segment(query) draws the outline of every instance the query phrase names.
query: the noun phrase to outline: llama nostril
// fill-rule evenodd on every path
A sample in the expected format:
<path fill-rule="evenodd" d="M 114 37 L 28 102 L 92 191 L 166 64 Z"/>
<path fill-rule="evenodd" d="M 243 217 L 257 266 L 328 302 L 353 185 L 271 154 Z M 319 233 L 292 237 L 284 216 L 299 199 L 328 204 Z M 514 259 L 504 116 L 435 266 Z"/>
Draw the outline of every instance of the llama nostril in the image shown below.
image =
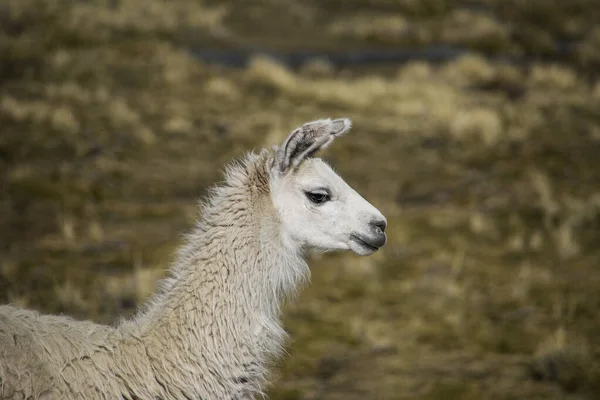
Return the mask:
<path fill-rule="evenodd" d="M 370 223 L 375 229 L 378 233 L 382 234 L 385 232 L 387 225 L 386 221 L 384 220 L 375 220 Z"/>

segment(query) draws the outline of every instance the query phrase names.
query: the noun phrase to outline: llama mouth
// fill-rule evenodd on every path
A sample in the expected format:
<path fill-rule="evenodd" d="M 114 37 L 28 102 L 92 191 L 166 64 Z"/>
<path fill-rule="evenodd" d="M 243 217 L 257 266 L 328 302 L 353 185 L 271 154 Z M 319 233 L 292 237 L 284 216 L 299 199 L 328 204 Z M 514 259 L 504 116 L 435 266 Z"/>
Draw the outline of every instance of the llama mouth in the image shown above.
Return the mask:
<path fill-rule="evenodd" d="M 364 249 L 370 251 L 368 252 L 373 252 L 378 251 L 379 247 L 373 245 L 368 242 L 362 238 L 358 236 L 354 235 L 350 235 L 350 238 Z"/>

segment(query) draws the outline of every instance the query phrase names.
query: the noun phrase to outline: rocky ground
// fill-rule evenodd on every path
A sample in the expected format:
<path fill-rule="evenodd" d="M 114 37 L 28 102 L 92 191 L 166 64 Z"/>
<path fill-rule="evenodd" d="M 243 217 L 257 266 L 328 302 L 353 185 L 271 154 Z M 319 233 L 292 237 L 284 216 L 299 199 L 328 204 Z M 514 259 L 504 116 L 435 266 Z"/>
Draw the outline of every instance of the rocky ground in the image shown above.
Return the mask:
<path fill-rule="evenodd" d="M 277 143 L 296 125 L 315 118 L 346 116 L 354 120 L 354 130 L 325 155 L 348 181 L 389 217 L 389 242 L 382 251 L 367 259 L 344 253 L 314 258 L 312 285 L 286 310 L 285 323 L 293 339 L 270 397 L 274 399 L 592 399 L 600 389 L 600 263 L 600 82 L 596 71 L 600 63 L 600 8 L 597 1 L 479 1 L 426 0 L 265 1 L 117 0 L 5 0 L 0 8 L 0 301 L 110 323 L 135 311 L 164 273 L 183 232 L 190 228 L 196 215 L 196 201 L 219 176 L 224 163 L 250 149 Z M 425 49 L 442 44 L 466 50 L 461 57 L 439 63 L 413 61 L 401 64 L 346 66 L 315 59 L 293 68 L 256 55 L 243 69 L 211 64 L 194 57 L 194 49 L 245 49 L 258 46 L 276 51 L 322 50 L 333 54 L 355 49 Z"/>

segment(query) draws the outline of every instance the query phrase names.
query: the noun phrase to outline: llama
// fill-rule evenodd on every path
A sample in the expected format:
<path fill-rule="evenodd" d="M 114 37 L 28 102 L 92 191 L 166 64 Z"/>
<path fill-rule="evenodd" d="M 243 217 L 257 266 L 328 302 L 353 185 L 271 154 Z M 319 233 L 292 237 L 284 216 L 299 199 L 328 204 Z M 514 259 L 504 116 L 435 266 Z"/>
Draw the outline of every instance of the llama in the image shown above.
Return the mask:
<path fill-rule="evenodd" d="M 281 352 L 286 336 L 280 321 L 281 303 L 310 277 L 306 257 L 308 250 L 327 251 L 350 250 L 359 255 L 371 255 L 386 243 L 386 218 L 354 190 L 322 160 L 313 156 L 351 128 L 349 119 L 324 119 L 307 123 L 294 130 L 280 146 L 247 155 L 227 168 L 224 182 L 213 189 L 208 201 L 203 205 L 200 220 L 189 235 L 161 289 L 136 316 L 111 327 L 61 316 L 44 315 L 10 306 L 0 306 L 0 399 L 203 399 L 252 399 L 263 393 L 271 363 Z"/>

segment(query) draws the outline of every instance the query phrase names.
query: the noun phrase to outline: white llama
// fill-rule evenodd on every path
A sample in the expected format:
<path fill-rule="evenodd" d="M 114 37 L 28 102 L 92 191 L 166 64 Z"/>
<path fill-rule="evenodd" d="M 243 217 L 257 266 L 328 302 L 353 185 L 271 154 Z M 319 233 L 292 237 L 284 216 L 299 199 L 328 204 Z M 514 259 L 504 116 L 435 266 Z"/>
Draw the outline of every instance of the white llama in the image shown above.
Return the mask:
<path fill-rule="evenodd" d="M 348 185 L 323 160 L 312 156 L 351 128 L 349 119 L 324 119 L 305 124 L 292 132 L 280 147 L 247 156 L 227 169 L 225 182 L 214 189 L 202 212 L 201 220 L 189 236 L 161 290 L 136 317 L 112 327 L 0 305 L 0 399 L 183 399 L 187 400 L 252 399 L 263 391 L 270 363 L 279 353 L 286 335 L 280 323 L 280 307 L 284 297 L 294 291 L 310 273 L 304 258 L 307 250 L 334 251 L 351 250 L 360 255 L 370 255 L 386 243 L 386 218 Z"/>

